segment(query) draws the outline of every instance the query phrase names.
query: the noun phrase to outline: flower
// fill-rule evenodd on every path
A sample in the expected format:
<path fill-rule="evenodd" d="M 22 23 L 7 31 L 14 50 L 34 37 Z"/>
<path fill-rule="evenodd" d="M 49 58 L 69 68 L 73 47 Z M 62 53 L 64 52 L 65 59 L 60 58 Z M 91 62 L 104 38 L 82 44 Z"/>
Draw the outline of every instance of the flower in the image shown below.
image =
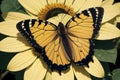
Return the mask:
<path fill-rule="evenodd" d="M 78 66 L 72 65 L 69 67 L 71 68 L 64 71 L 62 71 L 61 75 L 56 71 L 51 71 L 39 55 L 37 55 L 37 53 L 27 41 L 21 36 L 16 28 L 16 25 L 19 21 L 27 19 L 36 19 L 38 18 L 43 20 L 47 20 L 54 23 L 55 22 L 54 18 L 60 17 L 65 14 L 61 14 L 62 13 L 66 13 L 71 16 L 72 16 L 81 11 L 88 8 L 92 7 L 101 6 L 104 8 L 105 12 L 103 18 L 102 25 L 98 36 L 97 39 L 102 40 L 108 39 L 112 39 L 120 36 L 120 30 L 119 30 L 112 24 L 108 22 L 110 20 L 117 16 L 119 13 L 118 7 L 116 5 L 112 5 L 113 1 L 114 0 L 106 0 L 102 2 L 102 0 L 30 0 L 32 1 L 26 0 L 19 0 L 20 4 L 24 7 L 29 14 L 29 15 L 24 14 L 15 12 L 8 12 L 8 14 L 3 16 L 5 20 L 5 21 L 0 23 L 0 33 L 7 35 L 8 37 L 0 41 L 0 51 L 9 52 L 17 52 L 17 53 L 8 64 L 7 69 L 10 71 L 19 71 L 25 69 L 24 80 L 43 80 L 45 77 L 46 75 L 46 79 L 49 75 L 49 78 L 48 79 L 50 80 L 50 76 L 52 80 L 65 80 L 69 79 L 70 80 L 74 80 L 74 75 L 75 75 L 77 79 L 87 80 L 91 80 L 89 73 L 94 76 L 99 78 L 104 77 L 104 71 L 100 63 L 95 56 L 93 56 L 94 64 L 93 62 L 89 62 L 89 68 L 85 66 Z M 115 34 L 111 36 L 109 36 L 111 34 Z M 59 14 L 61 15 L 59 15 L 56 17 L 57 14 Z M 110 32 L 113 31 L 113 33 Z M 56 11 L 55 13 L 53 12 Z M 50 14 L 51 16 L 48 15 Z"/>
<path fill-rule="evenodd" d="M 116 25 L 120 24 L 120 12 L 119 15 L 113 20 L 112 24 Z M 116 3 L 115 5 L 120 9 L 120 3 Z"/>
<path fill-rule="evenodd" d="M 114 0 L 105 0 L 104 2 L 103 0 L 102 7 L 104 7 L 106 9 L 105 12 L 104 16 L 105 16 L 107 17 L 103 17 L 103 19 L 101 29 L 99 32 L 99 36 L 95 39 L 101 40 L 105 40 L 104 39 L 108 40 L 113 38 L 120 37 L 120 31 L 116 26 L 114 23 L 116 19 L 117 18 L 119 17 L 116 17 L 120 15 L 120 9 L 119 11 L 120 7 L 120 3 L 117 3 L 113 4 Z"/>

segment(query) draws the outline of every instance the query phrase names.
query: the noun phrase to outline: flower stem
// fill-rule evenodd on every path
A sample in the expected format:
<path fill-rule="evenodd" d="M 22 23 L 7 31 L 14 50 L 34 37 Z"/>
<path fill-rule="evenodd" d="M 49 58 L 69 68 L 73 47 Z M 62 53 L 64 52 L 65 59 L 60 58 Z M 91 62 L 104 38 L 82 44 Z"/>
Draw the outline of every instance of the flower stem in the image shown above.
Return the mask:
<path fill-rule="evenodd" d="M 8 71 L 3 72 L 5 73 L 0 73 L 0 80 L 1 80 L 10 72 Z"/>

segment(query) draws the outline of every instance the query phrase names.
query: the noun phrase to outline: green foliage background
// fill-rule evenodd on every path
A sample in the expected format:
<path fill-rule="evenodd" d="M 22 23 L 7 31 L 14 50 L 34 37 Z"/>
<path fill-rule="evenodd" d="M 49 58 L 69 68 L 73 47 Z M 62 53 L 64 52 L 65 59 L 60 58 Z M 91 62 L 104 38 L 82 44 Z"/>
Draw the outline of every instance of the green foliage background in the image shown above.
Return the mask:
<path fill-rule="evenodd" d="M 93 80 L 120 80 L 120 63 L 117 63 L 118 62 L 120 61 L 120 57 L 119 59 L 120 53 L 120 40 L 119 38 L 117 39 L 111 40 L 101 41 L 95 40 L 95 45 L 96 43 L 95 49 L 96 47 L 95 51 L 95 55 L 101 62 L 104 68 L 106 75 L 104 78 L 100 79 L 96 78 L 92 76 L 91 75 L 92 79 Z M 1 11 L 2 13 L 13 12 L 19 12 L 23 13 L 27 14 L 26 13 L 23 7 L 19 4 L 17 0 L 3 0 L 0 6 Z M 5 71 L 6 73 L 6 67 L 11 58 L 16 54 L 9 54 L 2 52 L 0 52 L 0 72 L 1 70 L 0 75 L 2 75 Z M 10 80 L 21 80 L 23 79 L 23 75 L 24 71 L 20 71 L 22 72 L 18 72 L 14 73 L 10 72 L 7 74 L 12 74 L 12 77 L 15 77 L 15 79 L 13 78 Z M 7 36 L 0 34 L 0 40 L 1 40 Z M 3 21 L 2 17 L 0 15 L 0 21 Z M 117 62 L 116 61 L 117 58 Z"/>

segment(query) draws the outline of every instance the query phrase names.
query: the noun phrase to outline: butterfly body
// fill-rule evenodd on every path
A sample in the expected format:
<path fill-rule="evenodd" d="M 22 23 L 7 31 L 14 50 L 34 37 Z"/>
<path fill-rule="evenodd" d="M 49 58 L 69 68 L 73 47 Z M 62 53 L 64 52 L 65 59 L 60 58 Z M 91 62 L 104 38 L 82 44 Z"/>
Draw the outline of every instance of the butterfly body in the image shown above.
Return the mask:
<path fill-rule="evenodd" d="M 17 24 L 17 28 L 20 32 L 29 42 L 33 47 L 37 51 L 40 53 L 44 60 L 52 70 L 56 69 L 59 71 L 61 71 L 66 69 L 71 65 L 69 64 L 84 65 L 88 65 L 89 62 L 92 61 L 92 57 L 94 53 L 94 44 L 93 39 L 98 32 L 100 28 L 100 25 L 104 10 L 100 7 L 95 7 L 97 8 L 91 8 L 87 10 L 82 11 L 82 12 L 77 14 L 70 19 L 65 25 L 61 22 L 58 23 L 58 25 L 55 25 L 54 23 L 42 20 L 39 20 L 35 19 L 22 21 Z"/>
<path fill-rule="evenodd" d="M 58 25 L 58 29 L 57 30 L 58 34 L 62 41 L 63 46 L 67 54 L 66 55 L 68 60 L 70 61 L 71 60 L 72 62 L 72 53 L 71 48 L 69 44 L 67 33 L 67 29 L 66 28 L 62 22 L 61 21 Z"/>
<path fill-rule="evenodd" d="M 57 31 L 60 36 L 68 34 L 67 33 L 67 32 L 63 23 L 61 22 L 59 22 Z"/>

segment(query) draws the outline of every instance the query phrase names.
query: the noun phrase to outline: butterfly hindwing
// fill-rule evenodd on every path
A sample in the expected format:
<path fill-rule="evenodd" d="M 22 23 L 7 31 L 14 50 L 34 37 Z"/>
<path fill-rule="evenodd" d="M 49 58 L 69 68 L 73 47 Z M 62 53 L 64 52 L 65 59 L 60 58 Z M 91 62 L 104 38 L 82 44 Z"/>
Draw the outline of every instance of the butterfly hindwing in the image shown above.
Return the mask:
<path fill-rule="evenodd" d="M 72 58 L 73 56 L 72 60 L 73 60 L 75 64 L 80 65 L 88 65 L 88 62 L 92 60 L 92 56 L 94 52 L 93 49 L 94 51 L 93 41 L 88 39 L 84 39 L 80 38 L 82 39 L 72 36 L 69 35 L 69 43 L 71 47 L 72 55 L 73 55 Z"/>
<path fill-rule="evenodd" d="M 92 56 L 94 53 L 94 44 L 93 39 L 98 32 L 100 28 L 100 25 L 103 14 L 103 8 L 99 7 L 95 7 L 97 8 L 91 8 L 87 10 L 85 10 L 80 13 L 76 14 L 76 16 L 75 16 L 69 20 L 67 24 L 66 23 L 66 27 L 68 31 L 69 44 L 70 44 L 72 48 L 70 49 L 72 49 L 73 57 L 73 61 L 78 65 L 88 65 L 88 62 L 92 60 Z"/>
<path fill-rule="evenodd" d="M 68 68 L 70 64 L 70 60 L 69 60 L 68 56 L 67 56 L 62 43 L 61 38 L 57 36 L 56 39 L 49 43 L 45 48 L 45 50 L 46 54 L 42 54 L 42 55 L 44 58 L 44 59 L 48 64 L 49 66 L 50 64 L 51 69 L 56 69 L 60 71 L 64 69 L 67 69 Z"/>

